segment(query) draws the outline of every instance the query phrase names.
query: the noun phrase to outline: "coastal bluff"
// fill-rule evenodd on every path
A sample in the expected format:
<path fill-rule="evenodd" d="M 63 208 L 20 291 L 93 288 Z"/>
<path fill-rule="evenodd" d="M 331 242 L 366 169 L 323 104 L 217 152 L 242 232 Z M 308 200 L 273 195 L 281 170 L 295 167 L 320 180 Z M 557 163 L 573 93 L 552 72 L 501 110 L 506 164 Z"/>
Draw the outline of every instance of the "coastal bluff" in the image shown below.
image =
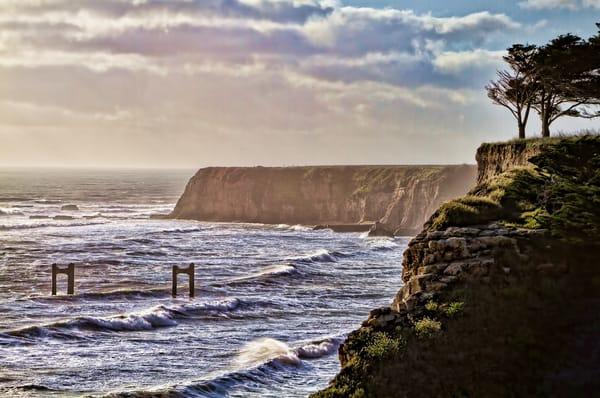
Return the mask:
<path fill-rule="evenodd" d="M 471 165 L 454 165 L 450 166 L 310 166 L 288 167 L 211 167 L 200 169 L 190 180 L 169 218 L 222 222 L 242 222 L 271 224 L 340 225 L 375 224 L 390 234 L 413 234 L 419 231 L 424 223 L 441 203 L 465 194 L 474 185 L 476 178 L 476 167 Z"/>
<path fill-rule="evenodd" d="M 594 397 L 600 389 L 600 268 L 600 245 L 600 135 L 582 135 L 571 137 L 522 140 L 482 145 L 477 154 L 479 169 L 478 183 L 467 195 L 442 204 L 408 245 L 402 263 L 402 285 L 389 306 L 372 310 L 359 329 L 351 332 L 338 351 L 342 369 L 326 389 L 313 394 L 311 398 L 480 397 Z"/>

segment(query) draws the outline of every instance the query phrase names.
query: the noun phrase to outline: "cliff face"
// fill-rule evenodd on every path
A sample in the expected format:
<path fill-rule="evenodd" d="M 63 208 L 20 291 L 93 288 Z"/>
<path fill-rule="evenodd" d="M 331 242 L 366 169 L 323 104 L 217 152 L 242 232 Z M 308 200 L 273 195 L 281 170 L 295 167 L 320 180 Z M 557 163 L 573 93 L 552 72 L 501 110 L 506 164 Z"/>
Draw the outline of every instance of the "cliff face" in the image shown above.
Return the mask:
<path fill-rule="evenodd" d="M 481 184 L 513 168 L 523 166 L 529 165 L 528 160 L 539 153 L 541 149 L 539 143 L 531 142 L 516 141 L 511 143 L 501 144 L 484 144 L 477 150 L 476 157 L 478 167 L 477 176 L 477 183 Z"/>
<path fill-rule="evenodd" d="M 404 284 L 389 307 L 373 310 L 360 329 L 352 332 L 340 349 L 341 371 L 328 388 L 314 395 L 319 398 L 366 397 L 479 397 L 534 396 L 579 397 L 590 396 L 599 390 L 600 348 L 600 268 L 596 265 L 600 250 L 600 209 L 596 204 L 600 199 L 600 136 L 582 137 L 484 145 L 478 153 L 480 183 L 468 195 L 444 204 L 432 216 L 423 230 L 409 244 L 404 256 L 402 273 Z"/>
<path fill-rule="evenodd" d="M 268 168 L 264 167 L 242 168 L 206 168 L 199 170 L 189 182 L 170 217 L 206 221 L 302 224 L 341 224 L 381 222 L 394 231 L 409 233 L 418 231 L 426 220 L 441 203 L 463 194 L 474 184 L 476 171 L 474 166 L 463 165 L 459 166 L 331 166 Z"/>

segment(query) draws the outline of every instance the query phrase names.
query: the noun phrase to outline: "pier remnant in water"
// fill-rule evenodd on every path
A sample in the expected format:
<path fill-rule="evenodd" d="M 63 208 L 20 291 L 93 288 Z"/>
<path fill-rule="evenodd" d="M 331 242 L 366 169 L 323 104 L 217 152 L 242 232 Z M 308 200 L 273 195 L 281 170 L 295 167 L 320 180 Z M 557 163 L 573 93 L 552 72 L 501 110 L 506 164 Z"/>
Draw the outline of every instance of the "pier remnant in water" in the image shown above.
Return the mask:
<path fill-rule="evenodd" d="M 67 294 L 72 295 L 74 294 L 74 291 L 75 267 L 73 263 L 68 264 L 67 268 L 59 268 L 55 262 L 52 266 L 52 294 L 53 296 L 57 294 L 57 274 L 63 274 L 67 275 Z"/>
<path fill-rule="evenodd" d="M 186 268 L 181 268 L 177 265 L 173 266 L 172 273 L 172 296 L 175 297 L 177 296 L 177 278 L 178 274 L 187 274 L 189 278 L 189 296 L 194 298 L 195 292 L 195 286 L 194 281 L 195 267 L 194 263 L 190 263 L 190 265 Z"/>

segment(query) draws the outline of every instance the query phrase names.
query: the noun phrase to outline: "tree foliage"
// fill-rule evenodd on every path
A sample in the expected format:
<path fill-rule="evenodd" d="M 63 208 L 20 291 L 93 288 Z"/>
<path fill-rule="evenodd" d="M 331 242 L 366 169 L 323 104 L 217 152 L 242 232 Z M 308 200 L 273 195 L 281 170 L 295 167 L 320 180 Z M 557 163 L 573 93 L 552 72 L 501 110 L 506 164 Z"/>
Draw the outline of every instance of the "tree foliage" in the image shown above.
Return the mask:
<path fill-rule="evenodd" d="M 600 117 L 600 32 L 587 40 L 572 34 L 561 35 L 542 46 L 516 44 L 509 48 L 504 60 L 508 65 L 508 70 L 498 71 L 498 79 L 485 86 L 489 97 L 495 104 L 506 107 L 517 120 L 520 138 L 524 138 L 530 110 L 535 109 L 539 115 L 542 127 L 542 136 L 546 137 L 550 135 L 550 125 L 561 117 L 570 117 L 591 118 Z"/>

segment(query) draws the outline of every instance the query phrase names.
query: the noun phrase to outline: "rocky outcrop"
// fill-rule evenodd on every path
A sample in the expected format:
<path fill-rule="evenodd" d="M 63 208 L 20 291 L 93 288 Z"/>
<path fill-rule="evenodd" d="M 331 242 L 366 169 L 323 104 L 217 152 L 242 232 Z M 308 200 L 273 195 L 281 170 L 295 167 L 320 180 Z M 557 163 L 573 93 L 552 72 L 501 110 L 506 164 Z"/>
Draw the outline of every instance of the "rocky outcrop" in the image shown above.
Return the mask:
<path fill-rule="evenodd" d="M 489 282 L 491 275 L 510 274 L 516 266 L 520 272 L 524 266 L 535 266 L 529 262 L 533 254 L 525 252 L 533 246 L 528 242 L 532 237 L 539 240 L 547 234 L 546 230 L 515 228 L 506 228 L 495 223 L 487 225 L 460 228 L 452 227 L 443 231 L 423 232 L 412 240 L 404 254 L 402 277 L 404 284 L 396 296 L 391 306 L 394 311 L 410 310 L 432 298 L 437 293 L 456 283 L 474 282 L 480 280 Z M 565 269 L 551 263 L 546 263 L 539 269 Z"/>
<path fill-rule="evenodd" d="M 571 138 L 485 145 L 478 151 L 479 183 L 468 195 L 442 205 L 408 246 L 402 264 L 403 285 L 390 306 L 373 310 L 359 329 L 351 333 L 338 350 L 342 369 L 327 389 L 314 394 L 313 398 L 378 397 L 527 397 L 531 396 L 582 397 L 594 395 L 600 388 L 598 373 L 600 366 L 600 268 L 596 265 L 600 250 L 600 210 L 596 205 L 600 199 L 600 172 L 597 167 L 600 155 L 600 136 L 584 136 Z"/>
<path fill-rule="evenodd" d="M 496 144 L 484 144 L 479 147 L 476 154 L 476 158 L 478 166 L 477 179 L 477 183 L 481 184 L 496 176 L 516 167 L 530 165 L 528 160 L 540 152 L 541 147 L 534 142 L 520 141 L 513 142 Z"/>
<path fill-rule="evenodd" d="M 368 228 L 377 221 L 386 226 L 387 230 L 401 234 L 413 234 L 419 231 L 426 220 L 441 203 L 463 194 L 475 183 L 475 166 L 461 165 L 457 166 L 331 166 L 268 168 L 264 167 L 242 168 L 225 168 L 215 167 L 200 169 L 188 183 L 184 192 L 170 216 L 172 218 L 228 222 L 250 222 L 276 224 L 304 224 L 308 225 L 365 224 Z"/>

